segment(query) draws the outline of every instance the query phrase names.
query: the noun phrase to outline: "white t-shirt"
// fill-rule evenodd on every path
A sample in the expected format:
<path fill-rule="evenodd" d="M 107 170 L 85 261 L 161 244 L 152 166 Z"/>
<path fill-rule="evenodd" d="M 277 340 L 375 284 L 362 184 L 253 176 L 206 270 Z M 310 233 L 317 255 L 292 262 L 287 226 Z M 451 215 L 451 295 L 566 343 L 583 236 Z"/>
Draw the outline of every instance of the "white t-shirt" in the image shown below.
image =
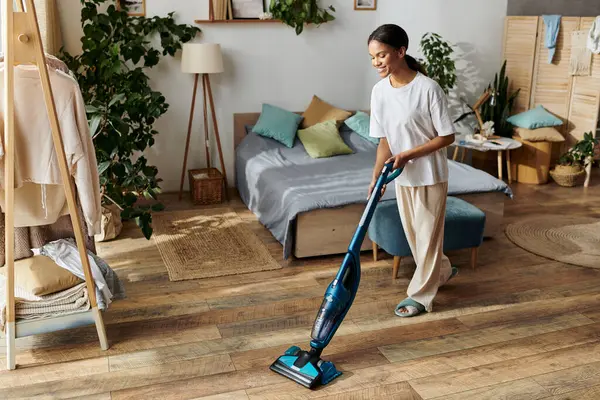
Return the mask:
<path fill-rule="evenodd" d="M 446 95 L 436 81 L 418 72 L 416 76 L 409 84 L 399 88 L 393 87 L 389 77 L 383 79 L 376 84 L 372 90 L 371 101 L 370 136 L 378 138 L 386 138 L 393 156 L 424 144 L 438 136 L 445 136 L 455 133 L 454 125 L 449 115 Z M 445 148 L 426 156 L 417 158 L 406 164 L 402 173 L 396 180 L 397 184 L 404 186 L 425 186 L 448 181 L 448 163 Z"/>

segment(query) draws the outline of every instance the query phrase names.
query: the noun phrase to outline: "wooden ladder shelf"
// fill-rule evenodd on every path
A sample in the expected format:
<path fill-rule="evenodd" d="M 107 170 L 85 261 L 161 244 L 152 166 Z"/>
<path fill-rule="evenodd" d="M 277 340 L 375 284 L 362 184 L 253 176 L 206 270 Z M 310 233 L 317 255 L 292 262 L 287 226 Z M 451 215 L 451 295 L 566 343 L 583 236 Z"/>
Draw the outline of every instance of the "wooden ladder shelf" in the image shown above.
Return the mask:
<path fill-rule="evenodd" d="M 95 323 L 101 347 L 104 351 L 109 348 L 102 316 L 98 308 L 94 280 L 92 275 L 84 240 L 81 222 L 78 214 L 73 182 L 68 169 L 54 98 L 47 67 L 35 7 L 33 0 L 16 0 L 16 11 L 12 0 L 2 0 L 2 32 L 5 70 L 4 75 L 4 126 L 5 154 L 4 159 L 5 173 L 5 253 L 7 270 L 6 277 L 6 316 L 5 333 L 7 344 L 7 369 L 16 369 L 15 338 L 65 329 Z M 84 272 L 91 309 L 87 311 L 59 317 L 32 321 L 15 321 L 14 274 L 14 165 L 15 161 L 14 74 L 14 66 L 32 64 L 38 67 L 44 95 L 47 112 L 52 130 L 52 135 L 75 237 Z"/>

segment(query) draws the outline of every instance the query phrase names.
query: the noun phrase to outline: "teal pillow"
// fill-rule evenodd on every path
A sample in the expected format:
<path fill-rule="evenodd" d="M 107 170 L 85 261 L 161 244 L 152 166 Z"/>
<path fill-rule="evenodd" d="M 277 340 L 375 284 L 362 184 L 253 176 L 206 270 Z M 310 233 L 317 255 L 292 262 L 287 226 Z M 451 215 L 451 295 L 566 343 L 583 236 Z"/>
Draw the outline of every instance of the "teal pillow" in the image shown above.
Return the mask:
<path fill-rule="evenodd" d="M 256 134 L 273 139 L 281 143 L 287 147 L 293 148 L 298 128 L 303 118 L 301 115 L 286 110 L 269 104 L 263 104 L 262 111 L 256 124 L 251 131 Z"/>
<path fill-rule="evenodd" d="M 562 120 L 550 113 L 541 105 L 540 105 L 535 108 L 529 110 L 509 117 L 506 121 L 513 125 L 521 128 L 530 129 L 530 130 L 545 127 L 550 127 L 559 126 L 563 124 Z"/>
<path fill-rule="evenodd" d="M 352 149 L 344 142 L 339 133 L 336 120 L 329 120 L 311 126 L 305 129 L 298 130 L 298 136 L 310 157 L 315 158 L 321 158 L 353 153 Z"/>
<path fill-rule="evenodd" d="M 379 142 L 379 138 L 369 137 L 370 125 L 370 116 L 362 111 L 357 111 L 354 115 L 344 121 L 347 126 L 359 135 L 365 139 L 376 144 L 380 143 Z"/>

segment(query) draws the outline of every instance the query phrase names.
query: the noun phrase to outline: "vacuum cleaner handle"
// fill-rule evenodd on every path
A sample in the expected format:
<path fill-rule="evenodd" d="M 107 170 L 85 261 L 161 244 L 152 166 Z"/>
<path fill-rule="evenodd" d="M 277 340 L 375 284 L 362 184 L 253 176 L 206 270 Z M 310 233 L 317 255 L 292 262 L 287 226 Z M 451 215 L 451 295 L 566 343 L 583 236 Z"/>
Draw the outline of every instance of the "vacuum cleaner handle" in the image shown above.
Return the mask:
<path fill-rule="evenodd" d="M 350 244 L 348 251 L 357 257 L 361 247 L 373 214 L 381 196 L 381 191 L 384 185 L 388 184 L 399 176 L 402 172 L 404 168 L 399 168 L 390 173 L 393 168 L 393 163 L 385 164 L 368 201 L 364 212 Z"/>
<path fill-rule="evenodd" d="M 400 175 L 403 169 L 401 168 L 397 168 L 399 169 L 394 170 L 391 174 L 387 176 L 386 180 L 386 184 L 390 183 Z M 389 163 L 385 165 L 389 167 L 388 169 L 391 170 L 393 167 L 393 163 Z"/>

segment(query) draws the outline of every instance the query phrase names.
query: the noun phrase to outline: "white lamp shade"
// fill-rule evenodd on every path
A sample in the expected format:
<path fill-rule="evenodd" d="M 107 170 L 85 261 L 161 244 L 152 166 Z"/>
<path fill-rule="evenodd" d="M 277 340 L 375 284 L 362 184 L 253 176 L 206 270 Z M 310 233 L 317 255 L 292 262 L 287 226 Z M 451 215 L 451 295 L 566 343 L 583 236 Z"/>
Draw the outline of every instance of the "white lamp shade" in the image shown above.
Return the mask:
<path fill-rule="evenodd" d="M 182 49 L 182 65 L 181 63 L 182 72 L 187 73 L 221 73 L 224 69 L 220 44 L 194 43 L 184 43 Z"/>

